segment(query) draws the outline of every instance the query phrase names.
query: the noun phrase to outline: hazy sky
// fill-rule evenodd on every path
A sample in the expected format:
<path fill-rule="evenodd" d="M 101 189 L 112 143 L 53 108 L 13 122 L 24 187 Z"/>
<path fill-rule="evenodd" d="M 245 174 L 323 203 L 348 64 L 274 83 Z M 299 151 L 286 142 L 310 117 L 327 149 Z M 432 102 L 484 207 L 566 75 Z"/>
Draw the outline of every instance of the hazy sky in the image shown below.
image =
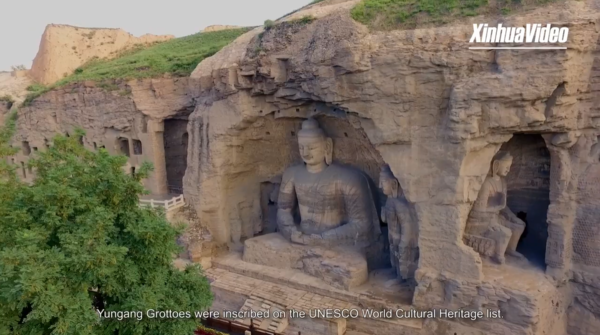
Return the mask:
<path fill-rule="evenodd" d="M 159 35 L 171 34 L 180 37 L 195 33 L 212 24 L 251 26 L 262 25 L 267 18 L 274 20 L 311 2 L 310 0 L 142 0 L 0 0 L 0 71 L 9 71 L 11 66 L 22 64 L 29 68 L 37 52 L 42 34 L 47 24 L 66 24 L 83 27 L 105 28 L 121 28 L 135 36 L 139 36 L 147 33 Z"/>

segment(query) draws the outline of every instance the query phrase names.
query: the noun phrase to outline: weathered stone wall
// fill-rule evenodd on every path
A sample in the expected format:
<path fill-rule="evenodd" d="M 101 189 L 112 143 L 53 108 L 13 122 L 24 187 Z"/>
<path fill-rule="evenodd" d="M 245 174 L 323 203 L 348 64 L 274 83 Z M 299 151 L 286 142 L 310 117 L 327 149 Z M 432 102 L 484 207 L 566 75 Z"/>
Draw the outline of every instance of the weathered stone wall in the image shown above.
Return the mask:
<path fill-rule="evenodd" d="M 168 178 L 163 120 L 193 111 L 188 119 L 187 169 L 183 181 L 185 197 L 198 213 L 200 226 L 208 226 L 214 239 L 221 243 L 236 242 L 261 231 L 261 183 L 273 181 L 287 167 L 300 162 L 295 136 L 302 118 L 316 116 L 327 133 L 334 138 L 334 159 L 361 168 L 376 183 L 379 166 L 389 164 L 418 218 L 420 259 L 413 305 L 419 308 L 441 307 L 503 310 L 505 319 L 469 324 L 430 325 L 435 332 L 477 330 L 487 334 L 564 334 L 568 320 L 569 335 L 591 335 L 599 321 L 597 276 L 592 265 L 597 222 L 595 197 L 597 190 L 594 149 L 600 133 L 600 101 L 597 93 L 599 24 L 598 1 L 561 3 L 505 19 L 505 27 L 534 22 L 551 22 L 571 28 L 567 51 L 468 51 L 471 24 L 409 31 L 373 32 L 349 18 L 348 10 L 356 1 L 336 1 L 336 5 L 315 6 L 293 15 L 293 19 L 309 14 L 319 17 L 313 24 L 283 23 L 265 31 L 256 28 L 198 65 L 190 80 L 163 79 L 130 82 L 118 88 L 132 93 L 107 92 L 92 85 L 70 87 L 48 93 L 20 112 L 19 131 L 13 144 L 40 148 L 53 133 L 70 131 L 77 125 L 89 131 L 84 142 L 90 146 L 103 144 L 113 153 L 118 152 L 117 137 L 140 140 L 158 169 L 151 182 L 157 192 L 164 192 Z M 461 242 L 467 218 L 496 152 L 505 144 L 511 148 L 518 133 L 541 134 L 549 156 L 549 202 L 545 219 L 535 219 L 538 226 L 547 221 L 546 274 L 530 268 L 509 273 L 485 267 L 479 255 Z M 527 164 L 526 148 L 513 148 L 516 161 L 512 174 L 519 174 Z M 515 193 L 529 177 L 517 176 L 511 182 L 514 211 L 519 194 L 530 201 L 531 193 Z M 548 157 L 539 154 L 532 162 L 546 172 Z M 16 165 L 27 160 L 23 154 L 14 157 Z M 531 201 L 533 208 L 543 207 L 540 201 Z M 174 134 L 184 136 L 180 126 Z"/>
<path fill-rule="evenodd" d="M 226 143 L 235 141 L 237 128 L 245 129 L 262 115 L 277 110 L 292 116 L 299 107 L 301 117 L 310 116 L 311 104 L 320 103 L 357 116 L 361 128 L 384 161 L 390 165 L 418 216 L 420 259 L 414 303 L 417 307 L 445 306 L 466 307 L 484 301 L 487 306 L 505 306 L 506 310 L 517 309 L 531 316 L 502 326 L 512 333 L 562 333 L 565 320 L 560 317 L 571 296 L 559 289 L 567 283 L 571 267 L 573 227 L 577 205 L 573 183 L 577 180 L 583 139 L 598 132 L 598 115 L 591 112 L 595 97 L 590 84 L 597 47 L 599 17 L 593 9 L 597 4 L 590 1 L 562 3 L 504 19 L 504 26 L 517 26 L 532 22 L 568 22 L 570 29 L 568 50 L 556 52 L 500 51 L 484 52 L 468 50 L 468 39 L 472 32 L 471 25 L 404 31 L 373 33 L 350 19 L 346 7 L 327 11 L 311 24 L 280 24 L 267 31 L 258 29 L 248 33 L 213 57 L 202 62 L 192 74 L 204 84 L 197 109 L 190 117 L 190 163 L 199 161 L 198 168 L 188 168 L 184 181 L 186 195 L 201 214 L 201 222 L 218 222 L 216 238 L 224 242 L 229 239 L 225 207 L 230 198 L 243 193 L 240 188 L 230 188 L 231 183 L 242 185 L 233 175 L 220 172 L 244 161 L 234 161 L 224 154 Z M 548 225 L 548 238 L 546 252 L 547 273 L 554 279 L 540 278 L 544 285 L 559 290 L 531 302 L 517 293 L 508 298 L 484 292 L 481 257 L 461 241 L 468 213 L 489 170 L 492 157 L 516 133 L 541 134 L 550 153 Z M 563 311 L 533 306 L 553 306 L 558 300 Z M 250 171 L 251 162 L 235 168 Z M 269 156 L 255 162 L 269 165 Z M 461 299 L 447 299 L 449 292 Z M 541 325 L 539 318 L 553 321 Z M 286 155 L 288 148 L 278 147 Z M 331 112 L 317 111 L 317 115 Z M 258 189 L 247 194 L 258 194 Z"/>
<path fill-rule="evenodd" d="M 44 150 L 51 142 L 56 133 L 73 135 L 75 128 L 81 128 L 87 132 L 83 140 L 84 145 L 90 149 L 104 147 L 112 154 L 123 154 L 125 147 L 130 155 L 125 169 L 129 174 L 133 169 L 139 170 L 144 160 L 154 164 L 155 170 L 144 184 L 154 194 L 166 194 L 167 190 L 162 128 L 162 120 L 166 117 L 178 114 L 193 102 L 189 97 L 189 80 L 160 79 L 152 80 L 112 83 L 109 90 L 91 82 L 69 86 L 48 92 L 35 100 L 30 107 L 20 108 L 18 113 L 17 132 L 13 139 L 13 145 L 23 149 L 25 142 L 31 150 L 22 150 L 9 159 L 19 166 L 26 166 L 28 159 L 38 150 Z M 26 180 L 31 181 L 35 176 L 35 171 L 25 171 Z"/>

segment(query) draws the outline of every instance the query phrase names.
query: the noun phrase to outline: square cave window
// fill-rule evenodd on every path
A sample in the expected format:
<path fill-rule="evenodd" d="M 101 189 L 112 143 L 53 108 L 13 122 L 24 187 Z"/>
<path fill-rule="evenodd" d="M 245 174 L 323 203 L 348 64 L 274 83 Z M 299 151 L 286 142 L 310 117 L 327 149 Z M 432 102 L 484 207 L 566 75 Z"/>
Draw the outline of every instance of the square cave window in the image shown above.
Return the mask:
<path fill-rule="evenodd" d="M 139 140 L 134 139 L 133 141 L 133 145 L 134 155 L 142 155 L 142 142 Z"/>
<path fill-rule="evenodd" d="M 31 153 L 31 148 L 28 141 L 22 141 L 22 151 L 24 155 L 30 155 Z"/>

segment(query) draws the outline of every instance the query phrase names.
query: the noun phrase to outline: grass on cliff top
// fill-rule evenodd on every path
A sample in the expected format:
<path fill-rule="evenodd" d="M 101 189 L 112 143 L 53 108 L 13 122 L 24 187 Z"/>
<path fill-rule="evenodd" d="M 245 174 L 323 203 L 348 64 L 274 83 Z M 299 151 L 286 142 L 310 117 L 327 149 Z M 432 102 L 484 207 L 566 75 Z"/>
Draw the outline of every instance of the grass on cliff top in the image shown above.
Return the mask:
<path fill-rule="evenodd" d="M 161 76 L 165 74 L 181 77 L 189 76 L 198 64 L 204 59 L 213 55 L 244 33 L 248 31 L 248 28 L 240 28 L 213 32 L 201 33 L 174 39 L 144 48 L 140 47 L 124 52 L 116 58 L 110 60 L 96 59 L 75 70 L 75 73 L 48 87 L 37 84 L 28 87 L 29 94 L 23 104 L 27 105 L 42 94 L 52 89 L 75 82 L 90 81 L 100 82 L 106 80 L 152 78 Z"/>
<path fill-rule="evenodd" d="M 443 24 L 458 20 L 463 17 L 489 14 L 494 15 L 505 15 L 522 9 L 559 1 L 559 0 L 444 0 L 364 0 L 353 8 L 351 12 L 353 19 L 366 25 L 375 30 L 409 29 L 418 27 Z"/>

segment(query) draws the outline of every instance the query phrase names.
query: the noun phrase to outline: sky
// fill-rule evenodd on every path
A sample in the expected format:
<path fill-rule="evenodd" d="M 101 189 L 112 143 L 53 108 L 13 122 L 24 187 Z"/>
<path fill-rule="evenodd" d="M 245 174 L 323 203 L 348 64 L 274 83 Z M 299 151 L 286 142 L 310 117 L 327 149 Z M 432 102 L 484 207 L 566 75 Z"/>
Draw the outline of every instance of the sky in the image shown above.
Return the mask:
<path fill-rule="evenodd" d="M 274 20 L 311 2 L 310 0 L 141 0 L 0 0 L 0 71 L 9 71 L 12 65 L 21 65 L 30 68 L 39 46 L 40 40 L 47 24 L 65 24 L 82 27 L 101 28 L 120 28 L 136 36 L 145 34 L 185 36 L 198 32 L 210 25 L 226 25 L 255 26 L 262 25 L 266 19 Z"/>

